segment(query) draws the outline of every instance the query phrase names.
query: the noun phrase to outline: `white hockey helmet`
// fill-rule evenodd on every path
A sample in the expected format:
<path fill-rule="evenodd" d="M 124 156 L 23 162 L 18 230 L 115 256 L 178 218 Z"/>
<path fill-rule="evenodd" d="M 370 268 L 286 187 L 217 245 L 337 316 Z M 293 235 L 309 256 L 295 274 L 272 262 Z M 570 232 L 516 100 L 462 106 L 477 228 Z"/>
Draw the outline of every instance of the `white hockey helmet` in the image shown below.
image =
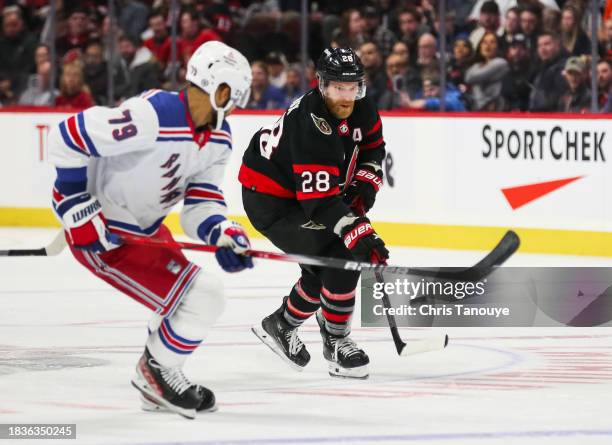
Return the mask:
<path fill-rule="evenodd" d="M 193 84 L 209 94 L 213 109 L 217 111 L 218 118 L 217 129 L 221 126 L 225 113 L 233 106 L 243 108 L 247 105 L 250 95 L 252 75 L 248 60 L 237 50 L 220 41 L 210 41 L 203 44 L 196 50 L 188 61 L 186 79 Z M 231 88 L 230 99 L 222 109 L 216 102 L 215 95 L 218 88 L 223 82 Z"/>

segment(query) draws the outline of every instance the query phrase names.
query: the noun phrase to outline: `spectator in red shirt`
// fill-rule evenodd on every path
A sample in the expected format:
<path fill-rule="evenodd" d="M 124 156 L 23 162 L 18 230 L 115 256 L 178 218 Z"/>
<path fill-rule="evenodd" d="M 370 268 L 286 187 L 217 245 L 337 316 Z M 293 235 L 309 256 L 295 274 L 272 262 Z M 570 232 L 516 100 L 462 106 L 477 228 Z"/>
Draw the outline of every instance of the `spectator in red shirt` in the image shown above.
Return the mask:
<path fill-rule="evenodd" d="M 180 21 L 181 34 L 178 43 L 180 57 L 185 64 L 198 47 L 204 43 L 212 40 L 221 41 L 221 36 L 213 30 L 209 28 L 201 29 L 201 26 L 197 16 L 193 11 L 186 11 L 181 14 Z"/>
<path fill-rule="evenodd" d="M 80 60 L 75 62 L 64 65 L 60 79 L 60 94 L 56 99 L 54 104 L 58 107 L 63 107 L 83 109 L 88 108 L 94 105 L 94 101 L 89 91 L 84 82 L 84 78 Z"/>
<path fill-rule="evenodd" d="M 74 49 L 78 49 L 84 52 L 88 39 L 88 22 L 89 20 L 85 9 L 81 8 L 75 8 L 71 12 L 67 21 L 67 34 L 57 39 L 56 44 L 56 50 L 59 58 L 63 57 L 68 52 Z"/>
<path fill-rule="evenodd" d="M 149 19 L 149 26 L 153 34 L 151 38 L 144 40 L 143 45 L 151 51 L 164 70 L 170 58 L 171 48 L 171 43 L 166 23 L 166 17 L 160 12 L 156 12 L 151 15 Z"/>

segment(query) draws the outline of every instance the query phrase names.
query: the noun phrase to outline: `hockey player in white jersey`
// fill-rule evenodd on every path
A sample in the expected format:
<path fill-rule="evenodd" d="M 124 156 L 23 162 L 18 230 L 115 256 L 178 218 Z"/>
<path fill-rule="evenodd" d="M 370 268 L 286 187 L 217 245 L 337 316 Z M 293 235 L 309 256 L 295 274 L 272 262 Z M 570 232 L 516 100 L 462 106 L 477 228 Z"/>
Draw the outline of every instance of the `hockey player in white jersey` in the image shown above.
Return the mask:
<path fill-rule="evenodd" d="M 236 107 L 244 107 L 250 95 L 251 73 L 248 61 L 241 53 L 220 42 L 209 42 L 202 45 L 189 60 L 187 70 L 188 87 L 179 93 L 152 90 L 125 101 L 118 108 L 93 107 L 68 118 L 50 133 L 50 158 L 58 171 L 53 193 L 53 207 L 64 228 L 73 254 L 78 261 L 96 275 L 116 288 L 154 311 L 144 352 L 138 363 L 132 384 L 140 391 L 144 410 L 170 410 L 192 419 L 198 411 L 215 410 L 215 396 L 209 389 L 191 383 L 182 372 L 183 363 L 200 344 L 224 307 L 223 292 L 220 280 L 189 261 L 179 249 L 150 247 L 122 243 L 121 236 L 126 234 L 149 237 L 161 241 L 172 241 L 171 233 L 161 222 L 175 205 L 182 199 L 181 225 L 190 237 L 221 247 L 217 252 L 217 261 L 227 272 L 237 272 L 253 266 L 251 258 L 242 254 L 251 246 L 241 226 L 225 218 L 226 207 L 220 186 L 232 147 L 230 128 L 225 118 Z"/>

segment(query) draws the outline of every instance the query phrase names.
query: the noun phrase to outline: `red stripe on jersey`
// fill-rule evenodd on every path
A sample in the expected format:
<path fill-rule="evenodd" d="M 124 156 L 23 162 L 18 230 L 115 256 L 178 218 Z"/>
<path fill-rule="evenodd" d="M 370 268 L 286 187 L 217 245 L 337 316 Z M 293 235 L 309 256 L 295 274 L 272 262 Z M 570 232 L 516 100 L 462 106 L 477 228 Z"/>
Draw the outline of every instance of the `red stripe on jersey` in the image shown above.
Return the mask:
<path fill-rule="evenodd" d="M 294 192 L 285 188 L 269 177 L 250 168 L 243 164 L 242 163 L 239 173 L 239 182 L 245 187 L 257 192 L 274 196 L 285 198 L 293 198 L 296 196 Z"/>
<path fill-rule="evenodd" d="M 58 203 L 63 199 L 64 199 L 65 196 L 60 193 L 55 187 L 53 190 L 53 199 Z"/>
<path fill-rule="evenodd" d="M 334 314 L 329 312 L 322 308 L 322 312 L 325 319 L 333 322 L 340 323 L 344 323 L 348 321 L 351 317 L 353 313 L 341 314 L 343 315 L 338 314 Z"/>
<path fill-rule="evenodd" d="M 338 186 L 336 186 L 325 192 L 318 191 L 306 192 L 297 191 L 296 194 L 297 199 L 300 200 L 316 199 L 323 198 L 329 196 L 337 195 L 340 191 Z"/>
<path fill-rule="evenodd" d="M 383 143 L 383 137 L 381 136 L 380 138 L 372 142 L 367 144 L 361 145 L 360 146 L 361 149 L 370 149 L 375 148 L 379 146 Z"/>
<path fill-rule="evenodd" d="M 323 295 L 326 299 L 340 301 L 345 301 L 355 297 L 356 290 L 353 290 L 347 293 L 333 293 L 324 287 L 322 287 L 321 291 Z"/>
<path fill-rule="evenodd" d="M 312 172 L 325 171 L 334 176 L 339 176 L 339 168 L 334 166 L 315 164 L 294 164 L 293 169 L 294 173 L 302 173 L 306 171 Z"/>
<path fill-rule="evenodd" d="M 381 119 L 379 116 L 378 120 L 372 129 L 367 132 L 366 136 L 370 136 L 371 135 L 380 129 L 382 124 Z"/>
<path fill-rule="evenodd" d="M 75 143 L 78 147 L 85 151 L 85 145 L 77 129 L 76 118 L 75 116 L 71 116 L 67 121 L 67 125 L 70 135 Z"/>
<path fill-rule="evenodd" d="M 188 130 L 160 130 L 159 133 L 162 134 L 182 134 L 191 135 L 191 132 Z"/>
<path fill-rule="evenodd" d="M 208 198 L 211 199 L 219 199 L 223 200 L 224 198 L 223 194 L 222 193 L 207 191 L 196 189 L 188 189 L 187 194 L 186 192 L 186 197 Z"/>

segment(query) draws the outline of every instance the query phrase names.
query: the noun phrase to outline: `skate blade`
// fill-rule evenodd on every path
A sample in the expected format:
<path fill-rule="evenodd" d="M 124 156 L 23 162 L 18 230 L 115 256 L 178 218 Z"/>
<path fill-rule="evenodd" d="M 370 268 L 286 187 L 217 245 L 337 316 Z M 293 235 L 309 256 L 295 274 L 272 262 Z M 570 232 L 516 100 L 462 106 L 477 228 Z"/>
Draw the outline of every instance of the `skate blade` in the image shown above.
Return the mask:
<path fill-rule="evenodd" d="M 336 378 L 355 379 L 359 379 L 364 380 L 369 378 L 369 372 L 368 365 L 352 368 L 345 368 L 340 366 L 336 363 L 328 360 L 328 369 L 329 375 Z"/>
<path fill-rule="evenodd" d="M 284 352 L 282 350 L 264 329 L 260 326 L 252 326 L 251 330 L 258 338 L 285 362 L 293 369 L 299 372 L 302 372 L 304 368 L 298 365 L 285 356 Z"/>
<path fill-rule="evenodd" d="M 196 409 L 189 409 L 181 408 L 172 404 L 160 396 L 150 387 L 145 378 L 144 378 L 137 369 L 137 374 L 135 378 L 133 378 L 131 382 L 134 387 L 138 390 L 148 399 L 169 411 L 180 415 L 191 420 L 195 419 L 196 415 Z"/>
<path fill-rule="evenodd" d="M 160 405 L 148 396 L 141 392 L 140 394 L 141 406 L 142 411 L 150 412 L 169 413 L 175 414 L 165 407 Z M 203 410 L 196 410 L 197 413 L 204 413 L 215 412 L 219 409 L 216 404 L 211 407 Z"/>

